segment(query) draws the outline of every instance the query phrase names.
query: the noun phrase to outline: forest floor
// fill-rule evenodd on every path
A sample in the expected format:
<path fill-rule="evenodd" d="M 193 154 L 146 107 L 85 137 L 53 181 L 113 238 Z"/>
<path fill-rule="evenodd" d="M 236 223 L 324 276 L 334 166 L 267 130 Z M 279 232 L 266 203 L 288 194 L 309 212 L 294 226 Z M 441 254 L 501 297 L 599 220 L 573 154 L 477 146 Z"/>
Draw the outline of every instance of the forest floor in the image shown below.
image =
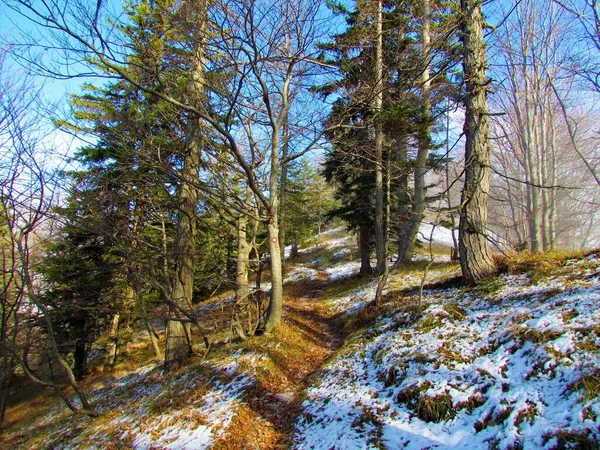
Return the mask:
<path fill-rule="evenodd" d="M 114 372 L 91 375 L 84 385 L 102 416 L 98 418 L 75 417 L 56 399 L 39 392 L 10 409 L 10 426 L 0 437 L 3 448 L 44 449 L 321 449 L 332 450 L 396 448 L 421 449 L 600 449 L 600 254 L 517 255 L 503 261 L 503 274 L 487 280 L 475 289 L 460 285 L 458 266 L 448 260 L 448 234 L 436 229 L 434 255 L 423 254 L 409 267 L 393 268 L 381 307 L 372 304 L 377 280 L 358 275 L 358 256 L 354 240 L 339 229 L 322 235 L 287 266 L 283 326 L 275 334 L 216 344 L 207 355 L 197 355 L 187 367 L 165 374 L 159 361 L 153 361 L 143 331 L 136 332 Z M 223 296 L 203 306 L 215 313 L 229 303 L 230 297 Z M 419 293 L 426 266 L 427 276 L 423 293 Z"/>

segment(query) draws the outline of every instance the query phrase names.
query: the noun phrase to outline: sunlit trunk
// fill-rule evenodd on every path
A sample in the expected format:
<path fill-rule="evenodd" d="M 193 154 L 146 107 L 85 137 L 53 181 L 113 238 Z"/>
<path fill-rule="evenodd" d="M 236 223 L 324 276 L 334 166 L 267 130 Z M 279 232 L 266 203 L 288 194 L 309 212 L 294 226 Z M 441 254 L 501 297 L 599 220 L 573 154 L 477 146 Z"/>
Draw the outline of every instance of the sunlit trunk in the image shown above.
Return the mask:
<path fill-rule="evenodd" d="M 474 284 L 495 271 L 495 265 L 488 239 L 488 205 L 490 182 L 490 159 L 489 122 L 487 100 L 487 91 L 488 79 L 486 73 L 487 60 L 483 32 L 484 21 L 481 6 L 481 0 L 461 0 L 461 9 L 464 15 L 462 24 L 463 32 L 464 57 L 463 62 L 466 87 L 465 103 L 466 113 L 464 128 L 466 138 L 465 155 L 465 182 L 461 200 L 459 235 L 460 259 L 463 275 L 467 283 Z"/>

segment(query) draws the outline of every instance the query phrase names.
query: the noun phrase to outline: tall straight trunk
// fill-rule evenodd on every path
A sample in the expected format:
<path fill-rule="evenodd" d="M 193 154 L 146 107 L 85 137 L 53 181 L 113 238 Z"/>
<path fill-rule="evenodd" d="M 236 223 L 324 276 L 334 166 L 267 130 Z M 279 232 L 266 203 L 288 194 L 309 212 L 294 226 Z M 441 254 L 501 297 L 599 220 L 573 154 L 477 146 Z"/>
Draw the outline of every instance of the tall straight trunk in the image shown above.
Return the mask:
<path fill-rule="evenodd" d="M 285 257 L 286 235 L 286 205 L 287 193 L 288 171 L 288 164 L 284 161 L 287 159 L 289 151 L 289 127 L 288 118 L 286 117 L 283 124 L 283 134 L 282 157 L 283 162 L 281 166 L 279 201 L 279 238 L 280 252 L 282 256 L 282 268 L 285 268 Z"/>
<path fill-rule="evenodd" d="M 195 253 L 196 217 L 198 198 L 198 194 L 194 185 L 198 179 L 200 156 L 199 150 L 196 145 L 190 145 L 185 159 L 179 195 L 179 210 L 177 226 L 177 245 L 176 262 L 171 295 L 173 301 L 180 307 L 191 313 L 193 309 L 192 302 L 194 275 Z M 191 353 L 191 339 L 189 325 L 184 324 L 184 318 L 181 312 L 175 305 L 170 305 L 165 355 L 165 368 L 180 366 L 185 363 Z M 197 127 L 191 127 L 194 131 L 190 132 L 190 136 L 195 142 L 195 131 Z"/>
<path fill-rule="evenodd" d="M 235 295 L 236 303 L 241 304 L 247 300 L 249 293 L 249 283 L 248 279 L 249 271 L 249 262 L 251 247 L 248 241 L 247 234 L 247 228 L 248 216 L 244 214 L 240 214 L 237 225 L 238 239 L 237 253 L 236 276 Z M 251 192 L 247 186 L 246 193 L 246 199 L 245 204 L 247 209 L 250 210 L 250 205 L 249 207 Z"/>
<path fill-rule="evenodd" d="M 398 158 L 402 169 L 398 181 L 398 190 L 399 194 L 397 199 L 398 205 L 398 211 L 396 219 L 398 222 L 396 226 L 397 230 L 398 250 L 398 257 L 396 263 L 402 263 L 409 262 L 412 258 L 412 253 L 408 253 L 408 241 L 407 237 L 410 223 L 410 210 L 409 205 L 410 201 L 409 188 L 408 146 L 408 140 L 406 132 L 402 131 L 399 140 Z"/>
<path fill-rule="evenodd" d="M 387 266 L 385 247 L 387 238 L 384 227 L 384 197 L 383 174 L 384 170 L 383 163 L 383 149 L 384 137 L 382 120 L 381 115 L 383 103 L 383 57 L 382 0 L 378 0 L 377 13 L 377 37 L 375 71 L 375 104 L 374 104 L 376 115 L 375 158 L 375 198 L 376 202 L 375 209 L 375 234 L 377 266 L 377 271 L 379 275 L 383 275 Z"/>
<path fill-rule="evenodd" d="M 549 91 L 545 97 L 545 106 L 546 110 L 544 131 L 548 133 L 547 140 L 547 144 L 544 153 L 544 184 L 547 186 L 553 186 L 557 184 L 556 144 L 556 122 L 552 108 L 552 103 L 551 94 Z M 543 192 L 544 210 L 544 251 L 549 251 L 554 249 L 555 211 L 555 187 L 547 187 Z"/>
<path fill-rule="evenodd" d="M 271 137 L 271 167 L 269 179 L 269 186 L 270 198 L 268 204 L 268 220 L 267 225 L 269 244 L 269 248 L 271 267 L 271 289 L 269 305 L 267 309 L 265 321 L 265 332 L 275 331 L 281 325 L 283 309 L 283 279 L 282 256 L 279 241 L 278 217 L 279 209 L 278 179 L 280 166 L 279 151 L 279 134 L 282 123 L 278 121 L 273 127 L 273 133 Z M 287 89 L 284 89 L 283 108 L 281 115 L 287 117 Z"/>
<path fill-rule="evenodd" d="M 483 32 L 484 21 L 482 10 L 482 0 L 461 0 L 463 53 L 463 61 L 466 90 L 465 101 L 466 113 L 464 129 L 466 139 L 465 158 L 465 183 L 461 198 L 459 234 L 460 261 L 463 275 L 467 284 L 474 284 L 495 271 L 495 265 L 488 239 L 488 205 L 490 182 L 490 161 L 489 122 L 487 102 L 487 88 L 489 81 L 486 75 L 487 60 Z"/>
<path fill-rule="evenodd" d="M 391 152 L 388 152 L 385 168 L 385 207 L 384 230 L 387 237 L 389 235 L 390 221 L 391 189 Z M 383 290 L 386 286 L 389 274 L 389 266 L 387 262 L 389 251 L 389 242 L 386 238 L 385 243 L 384 254 L 386 263 L 380 276 L 376 289 L 375 302 L 376 305 L 381 305 Z"/>
<path fill-rule="evenodd" d="M 445 178 L 446 200 L 447 209 L 449 213 L 451 233 L 453 244 L 451 251 L 451 261 L 455 261 L 459 259 L 458 250 L 458 242 L 455 230 L 456 226 L 455 208 L 452 204 L 450 172 L 450 163 L 448 160 L 445 165 Z M 449 107 L 446 116 L 446 134 L 445 139 L 446 155 L 450 155 L 450 141 L 449 137 L 450 129 L 450 111 Z"/>
<path fill-rule="evenodd" d="M 532 100 L 534 85 L 533 86 L 526 68 L 525 66 L 524 71 L 524 85 L 525 91 L 524 98 L 525 104 L 526 134 L 526 144 L 525 148 L 528 173 L 527 179 L 529 180 L 527 187 L 530 198 L 530 209 L 528 217 L 528 221 L 530 240 L 530 251 L 535 252 L 539 251 L 542 245 L 541 228 L 541 194 L 538 186 L 540 182 L 538 170 L 539 161 L 536 155 L 538 148 L 538 134 L 536 130 L 536 104 Z"/>
<path fill-rule="evenodd" d="M 401 247 L 402 251 L 398 258 L 403 262 L 407 262 L 411 260 L 419 229 L 424 216 L 426 204 L 426 189 L 425 184 L 426 166 L 431 144 L 431 75 L 430 70 L 431 38 L 430 34 L 431 22 L 430 18 L 431 12 L 429 0 L 422 0 L 422 24 L 421 33 L 422 57 L 425 61 L 421 76 L 421 95 L 422 123 L 418 133 L 418 147 L 417 154 L 414 164 L 414 189 L 412 198 L 411 211 L 405 233 L 402 237 L 405 241 Z"/>
<path fill-rule="evenodd" d="M 199 118 L 191 116 L 186 131 L 186 150 L 178 195 L 177 248 L 171 295 L 173 303 L 193 314 L 192 298 L 193 291 L 195 260 L 195 241 L 197 221 L 198 193 L 196 186 L 198 182 L 200 161 L 200 151 L 199 134 L 201 127 Z M 192 343 L 189 322 L 184 325 L 182 314 L 175 305 L 170 305 L 165 356 L 165 367 L 179 366 L 186 362 L 192 350 Z M 204 99 L 205 33 L 207 25 L 208 0 L 198 2 L 198 27 L 196 31 L 191 78 L 188 95 L 192 97 L 192 102 L 199 106 Z"/>

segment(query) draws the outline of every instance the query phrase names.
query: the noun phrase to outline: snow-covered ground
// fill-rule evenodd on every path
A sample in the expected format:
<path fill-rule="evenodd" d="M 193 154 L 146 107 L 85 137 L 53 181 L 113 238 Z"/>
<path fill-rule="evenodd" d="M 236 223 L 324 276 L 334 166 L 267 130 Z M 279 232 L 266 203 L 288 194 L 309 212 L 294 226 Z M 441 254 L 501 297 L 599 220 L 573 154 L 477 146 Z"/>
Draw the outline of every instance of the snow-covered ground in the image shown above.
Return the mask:
<path fill-rule="evenodd" d="M 600 383 L 600 304 L 599 258 L 571 262 L 567 274 L 533 284 L 525 275 L 503 276 L 491 293 L 455 289 L 427 291 L 422 312 L 415 307 L 398 308 L 398 312 L 382 319 L 373 327 L 353 339 L 342 355 L 331 362 L 315 385 L 309 388 L 303 405 L 303 415 L 297 424 L 295 443 L 296 449 L 360 449 L 373 448 L 440 449 L 534 449 L 579 448 L 568 443 L 600 438 L 600 401 L 597 396 Z"/>
<path fill-rule="evenodd" d="M 296 424 L 293 449 L 354 449 L 536 449 L 579 448 L 572 443 L 600 437 L 600 257 L 594 256 L 569 262 L 553 276 L 534 282 L 526 275 L 505 275 L 478 289 L 457 288 L 425 290 L 421 307 L 417 306 L 417 292 L 423 277 L 422 269 L 393 270 L 386 290 L 391 300 L 386 313 L 371 326 L 351 336 L 338 355 L 327 363 L 306 391 L 301 414 Z M 198 363 L 173 374 L 165 374 L 157 362 L 123 375 L 104 378 L 91 386 L 91 400 L 104 415 L 89 427 L 85 417 L 74 417 L 61 405 L 36 424 L 40 428 L 51 429 L 42 442 L 28 442 L 30 448 L 70 448 L 205 449 L 227 434 L 247 395 L 256 385 L 260 368 L 272 363 L 267 354 L 241 349 L 214 360 Z M 320 258 L 292 268 L 285 279 L 289 282 L 314 281 L 323 269 L 331 283 L 320 300 L 332 314 L 348 317 L 359 313 L 374 297 L 377 281 L 355 277 L 361 265 L 350 259 L 355 240 L 333 229 L 328 235 L 336 238 L 319 244 Z M 438 263 L 430 268 L 427 282 L 441 281 L 456 275 L 456 267 Z M 436 226 L 434 241 L 447 246 L 449 234 Z M 205 307 L 207 312 L 233 300 L 231 295 Z M 431 231 L 425 223 L 421 230 L 428 237 Z M 394 300 L 394 293 L 402 290 L 402 298 Z"/>
<path fill-rule="evenodd" d="M 444 227 L 436 225 L 434 229 L 434 225 L 430 223 L 421 223 L 418 235 L 418 239 L 424 242 L 429 243 L 430 240 L 436 244 L 444 245 L 450 247 L 454 246 L 454 242 L 452 236 L 452 231 Z M 456 231 L 455 233 L 456 237 L 458 234 Z"/>

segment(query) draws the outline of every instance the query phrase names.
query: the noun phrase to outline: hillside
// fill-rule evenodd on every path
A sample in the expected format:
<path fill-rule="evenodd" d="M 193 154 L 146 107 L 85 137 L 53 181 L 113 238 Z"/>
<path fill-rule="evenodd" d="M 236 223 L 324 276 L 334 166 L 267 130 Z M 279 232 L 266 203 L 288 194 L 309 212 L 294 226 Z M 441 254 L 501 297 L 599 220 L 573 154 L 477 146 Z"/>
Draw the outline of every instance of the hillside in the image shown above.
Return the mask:
<path fill-rule="evenodd" d="M 10 429 L 0 436 L 5 448 L 102 448 L 175 449 L 232 448 L 362 449 L 369 448 L 454 448 L 511 449 L 598 448 L 600 437 L 600 255 L 514 258 L 506 262 L 506 273 L 471 290 L 457 283 L 458 267 L 447 261 L 447 239 L 436 233 L 436 253 L 420 302 L 419 291 L 428 254 L 409 268 L 393 269 L 383 306 L 377 310 L 372 303 L 377 281 L 355 275 L 359 267 L 353 239 L 339 230 L 321 234 L 315 244 L 289 263 L 286 281 L 286 305 L 283 329 L 275 336 L 255 336 L 244 342 L 223 342 L 178 371 L 164 374 L 160 363 L 147 358 L 141 367 L 122 366 L 114 374 L 94 374 L 85 386 L 103 416 L 97 418 L 75 417 L 54 398 L 33 400 L 46 413 L 34 418 L 26 403 L 14 406 L 9 412 Z M 141 360 L 149 344 L 139 332 L 134 343 Z M 213 308 L 230 298 L 214 299 Z"/>

